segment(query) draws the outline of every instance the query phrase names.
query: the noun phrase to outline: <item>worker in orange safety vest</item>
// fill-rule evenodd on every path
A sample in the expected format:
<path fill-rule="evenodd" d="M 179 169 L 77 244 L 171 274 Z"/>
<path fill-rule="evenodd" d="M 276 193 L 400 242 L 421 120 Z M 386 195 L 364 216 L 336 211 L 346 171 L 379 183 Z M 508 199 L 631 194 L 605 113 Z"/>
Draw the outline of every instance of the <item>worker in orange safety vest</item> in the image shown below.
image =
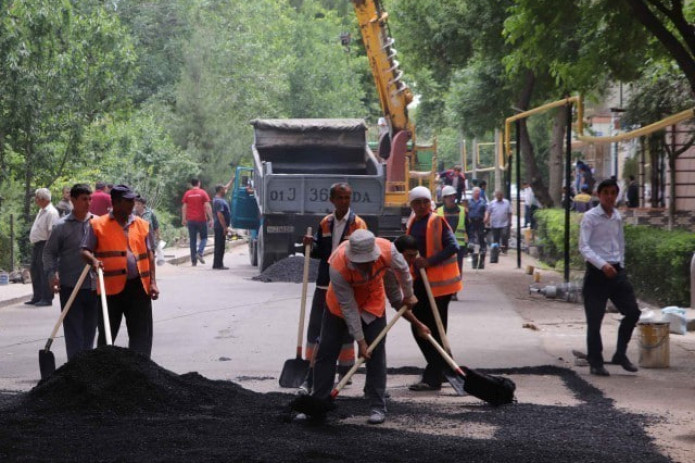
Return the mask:
<path fill-rule="evenodd" d="M 455 235 L 445 218 L 432 212 L 432 200 L 430 190 L 423 186 L 417 186 L 408 193 L 412 212 L 407 224 L 407 234 L 416 238 L 419 255 L 414 261 L 414 293 L 418 301 L 413 310 L 414 315 L 433 331 L 433 336 L 441 345 L 442 341 L 439 335 L 424 283 L 419 276 L 419 268 L 425 269 L 443 325 L 446 331 L 448 314 L 448 306 L 451 299 L 462 287 L 457 258 L 459 247 Z M 431 391 L 441 389 L 443 370 L 446 366 L 440 354 L 430 343 L 413 332 L 414 337 L 427 362 L 426 368 L 420 381 L 409 386 L 410 391 Z"/>
<path fill-rule="evenodd" d="M 150 358 L 153 336 L 152 301 L 160 297 L 155 277 L 154 252 L 154 237 L 148 222 L 133 214 L 134 200 L 139 196 L 126 185 L 115 185 L 111 191 L 113 209 L 107 214 L 94 219 L 82 243 L 82 256 L 95 270 L 101 266 L 103 271 L 110 326 L 114 342 L 125 315 L 129 339 L 129 348 Z M 98 346 L 105 345 L 104 321 L 100 311 Z"/>
<path fill-rule="evenodd" d="M 387 297 L 393 308 L 399 308 L 403 305 L 414 306 L 418 301 L 413 295 L 411 276 L 407 263 L 391 242 L 385 239 L 377 238 L 368 230 L 356 230 L 349 239 L 338 247 L 329 260 L 330 283 L 326 298 L 327 307 L 322 322 L 320 340 L 315 363 L 313 397 L 328 402 L 334 384 L 336 361 L 341 348 L 341 341 L 345 332 L 349 332 L 358 344 L 360 356 L 366 359 L 365 397 L 370 401 L 371 412 L 368 421 L 371 425 L 384 423 L 386 412 L 386 364 L 385 339 L 369 354 L 368 346 L 386 326 L 385 304 Z M 414 331 L 425 337 L 431 332 L 408 309 L 402 316 L 411 322 Z M 384 278 L 389 272 L 393 272 L 394 278 Z"/>

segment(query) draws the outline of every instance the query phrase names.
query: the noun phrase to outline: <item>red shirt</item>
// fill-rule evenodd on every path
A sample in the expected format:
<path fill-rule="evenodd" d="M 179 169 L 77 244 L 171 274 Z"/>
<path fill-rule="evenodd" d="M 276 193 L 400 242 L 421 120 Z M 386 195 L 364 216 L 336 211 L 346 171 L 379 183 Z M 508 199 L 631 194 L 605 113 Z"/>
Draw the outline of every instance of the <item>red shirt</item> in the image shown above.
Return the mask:
<path fill-rule="evenodd" d="M 89 212 L 95 215 L 100 216 L 107 214 L 109 210 L 112 206 L 111 196 L 102 190 L 96 190 L 91 197 L 91 202 Z"/>
<path fill-rule="evenodd" d="M 205 208 L 205 203 L 210 202 L 210 198 L 203 188 L 195 187 L 188 190 L 184 195 L 182 199 L 182 203 L 187 205 L 186 210 L 186 221 L 206 221 Z"/>

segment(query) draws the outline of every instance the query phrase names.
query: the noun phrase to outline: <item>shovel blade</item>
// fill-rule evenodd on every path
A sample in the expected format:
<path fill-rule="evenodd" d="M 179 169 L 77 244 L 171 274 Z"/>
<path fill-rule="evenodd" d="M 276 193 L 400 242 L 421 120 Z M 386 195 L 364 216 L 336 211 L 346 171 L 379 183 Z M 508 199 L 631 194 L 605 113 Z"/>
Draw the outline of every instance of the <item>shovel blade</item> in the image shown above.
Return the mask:
<path fill-rule="evenodd" d="M 452 386 L 457 395 L 461 396 L 466 395 L 465 388 L 465 381 L 464 377 L 449 368 L 444 369 L 444 375 L 449 384 Z"/>
<path fill-rule="evenodd" d="M 55 359 L 53 354 L 51 351 L 43 349 L 39 351 L 39 365 L 40 369 L 41 379 L 45 379 L 51 375 L 52 375 L 55 370 Z"/>
<path fill-rule="evenodd" d="M 295 359 L 290 359 L 285 362 L 279 379 L 279 383 L 281 387 L 290 388 L 299 388 L 306 378 L 310 365 L 310 361 L 299 358 L 293 358 Z"/>

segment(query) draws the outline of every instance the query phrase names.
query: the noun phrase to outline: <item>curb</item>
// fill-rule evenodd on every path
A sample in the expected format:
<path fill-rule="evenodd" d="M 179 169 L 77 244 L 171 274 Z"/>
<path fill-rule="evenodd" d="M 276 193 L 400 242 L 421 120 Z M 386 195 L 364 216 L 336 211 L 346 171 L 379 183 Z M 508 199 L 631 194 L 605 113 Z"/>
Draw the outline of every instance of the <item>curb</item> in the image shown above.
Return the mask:
<path fill-rule="evenodd" d="M 0 308 L 19 303 L 25 300 L 27 300 L 31 298 L 33 290 L 30 290 L 26 295 L 15 297 L 13 298 L 0 301 Z"/>

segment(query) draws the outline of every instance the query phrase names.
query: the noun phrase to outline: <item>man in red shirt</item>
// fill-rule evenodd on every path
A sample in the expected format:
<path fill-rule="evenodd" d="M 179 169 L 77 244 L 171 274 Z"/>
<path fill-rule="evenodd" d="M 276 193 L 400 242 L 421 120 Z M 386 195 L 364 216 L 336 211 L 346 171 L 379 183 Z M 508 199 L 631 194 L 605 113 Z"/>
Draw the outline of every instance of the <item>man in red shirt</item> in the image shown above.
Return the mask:
<path fill-rule="evenodd" d="M 208 225 L 212 227 L 213 218 L 211 205 L 209 196 L 200 186 L 200 180 L 193 178 L 191 182 L 192 187 L 185 193 L 182 199 L 182 224 L 188 227 L 189 235 L 191 258 L 192 265 L 196 266 L 198 261 L 205 265 L 203 253 L 207 240 L 207 229 Z M 200 242 L 197 244 L 197 238 L 200 234 Z"/>
<path fill-rule="evenodd" d="M 90 207 L 89 212 L 95 215 L 99 216 L 107 214 L 112 208 L 111 196 L 105 191 L 106 185 L 104 182 L 97 182 L 95 185 L 95 190 L 91 197 L 92 199 Z"/>

